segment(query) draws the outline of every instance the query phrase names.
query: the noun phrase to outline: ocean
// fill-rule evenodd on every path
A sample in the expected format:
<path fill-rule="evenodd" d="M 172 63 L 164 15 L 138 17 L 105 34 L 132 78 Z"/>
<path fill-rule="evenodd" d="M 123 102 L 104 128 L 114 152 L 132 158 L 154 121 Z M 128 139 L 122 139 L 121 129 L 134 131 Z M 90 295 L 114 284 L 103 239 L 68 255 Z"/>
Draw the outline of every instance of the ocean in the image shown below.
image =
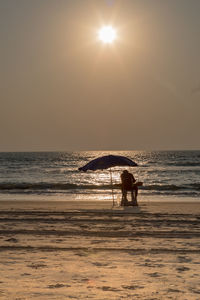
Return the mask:
<path fill-rule="evenodd" d="M 81 172 L 77 169 L 91 160 L 100 156 L 109 154 L 124 155 L 135 161 L 138 165 L 137 167 L 125 168 L 134 174 L 136 180 L 143 182 L 143 186 L 139 188 L 139 195 L 138 200 L 143 199 L 158 198 L 162 199 L 169 198 L 174 198 L 179 199 L 185 197 L 197 200 L 200 199 L 200 151 L 97 151 L 82 151 L 78 152 L 4 152 L 0 153 L 0 200 L 12 199 L 13 200 L 22 198 L 27 200 L 36 199 L 40 200 L 45 199 L 80 200 L 110 200 L 112 196 L 109 170 Z M 116 167 L 112 169 L 115 199 L 120 199 L 121 195 L 120 186 L 120 174 L 125 167 Z"/>

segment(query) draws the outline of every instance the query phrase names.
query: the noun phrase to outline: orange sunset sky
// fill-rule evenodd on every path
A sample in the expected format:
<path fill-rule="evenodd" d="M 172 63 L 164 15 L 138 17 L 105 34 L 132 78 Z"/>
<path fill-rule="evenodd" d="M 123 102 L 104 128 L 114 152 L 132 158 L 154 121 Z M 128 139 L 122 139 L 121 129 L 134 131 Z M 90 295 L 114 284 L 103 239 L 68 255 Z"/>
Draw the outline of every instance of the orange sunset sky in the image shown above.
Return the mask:
<path fill-rule="evenodd" d="M 0 151 L 87 150 L 200 149 L 199 129 L 200 125 L 200 17 L 200 0 L 125 0 L 121 1 L 87 0 L 8 0 L 0 2 L 0 66 L 0 99 L 1 103 L 0 118 Z M 99 28 L 110 25 L 116 30 L 117 36 L 112 43 L 105 44 L 98 37 Z"/>

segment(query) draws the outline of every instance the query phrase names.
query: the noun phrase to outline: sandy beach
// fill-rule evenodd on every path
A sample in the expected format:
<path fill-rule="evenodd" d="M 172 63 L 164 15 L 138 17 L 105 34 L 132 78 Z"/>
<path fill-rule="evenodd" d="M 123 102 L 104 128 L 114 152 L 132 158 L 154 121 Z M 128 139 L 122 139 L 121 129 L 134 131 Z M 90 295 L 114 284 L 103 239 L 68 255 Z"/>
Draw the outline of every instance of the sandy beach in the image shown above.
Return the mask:
<path fill-rule="evenodd" d="M 122 299 L 199 299 L 200 295 L 199 283 L 200 277 L 200 263 L 199 259 L 200 249 L 200 206 L 198 202 L 178 202 L 141 202 L 139 207 L 131 208 L 110 207 L 110 202 L 85 202 L 81 203 L 58 201 L 31 201 L 1 201 L 0 224 L 0 248 L 1 252 L 0 269 L 0 299 Z"/>

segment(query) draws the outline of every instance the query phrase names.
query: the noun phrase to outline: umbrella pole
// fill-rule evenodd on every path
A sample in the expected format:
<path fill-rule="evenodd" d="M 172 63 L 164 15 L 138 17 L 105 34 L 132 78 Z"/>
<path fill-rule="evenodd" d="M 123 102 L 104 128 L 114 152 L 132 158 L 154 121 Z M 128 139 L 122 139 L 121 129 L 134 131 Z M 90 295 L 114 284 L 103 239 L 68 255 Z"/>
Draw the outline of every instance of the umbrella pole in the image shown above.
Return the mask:
<path fill-rule="evenodd" d="M 110 170 L 110 175 L 112 190 L 112 194 L 113 206 L 114 208 L 114 198 L 113 185 L 112 175 L 112 171 L 110 167 L 109 172 Z"/>

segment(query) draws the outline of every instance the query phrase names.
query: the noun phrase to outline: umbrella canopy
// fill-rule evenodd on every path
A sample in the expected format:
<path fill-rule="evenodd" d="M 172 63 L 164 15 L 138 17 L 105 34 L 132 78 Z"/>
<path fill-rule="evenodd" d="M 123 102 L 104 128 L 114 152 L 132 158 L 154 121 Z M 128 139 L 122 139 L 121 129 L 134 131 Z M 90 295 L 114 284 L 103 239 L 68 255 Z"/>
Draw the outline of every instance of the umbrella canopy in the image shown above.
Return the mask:
<path fill-rule="evenodd" d="M 107 155 L 95 159 L 91 161 L 84 166 L 79 168 L 80 171 L 82 171 L 86 172 L 87 170 L 91 170 L 93 171 L 106 169 L 111 168 L 117 166 L 137 166 L 137 164 L 135 162 L 128 158 L 123 156 L 113 155 Z"/>

